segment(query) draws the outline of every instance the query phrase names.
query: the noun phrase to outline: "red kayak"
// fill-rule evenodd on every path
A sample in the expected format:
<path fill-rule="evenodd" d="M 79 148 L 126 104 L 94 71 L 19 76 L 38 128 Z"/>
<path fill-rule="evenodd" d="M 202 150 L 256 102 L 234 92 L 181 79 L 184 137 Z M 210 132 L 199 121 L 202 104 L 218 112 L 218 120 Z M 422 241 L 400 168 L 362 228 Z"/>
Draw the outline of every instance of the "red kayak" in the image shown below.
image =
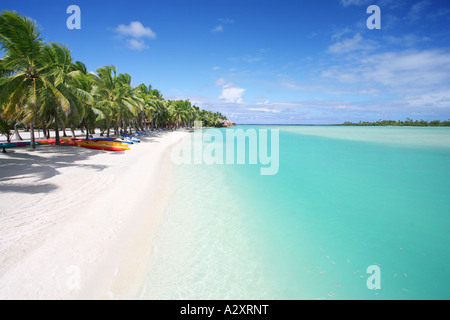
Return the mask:
<path fill-rule="evenodd" d="M 60 145 L 63 146 L 78 146 L 78 143 L 74 141 L 63 141 L 65 142 L 61 142 Z"/>
<path fill-rule="evenodd" d="M 79 145 L 84 148 L 99 150 L 108 151 L 124 152 L 125 150 L 123 149 L 111 147 L 103 146 L 98 146 L 85 144 L 83 145 Z"/>
<path fill-rule="evenodd" d="M 17 148 L 18 147 L 25 147 L 31 143 L 28 143 L 28 144 L 25 142 L 15 142 Z"/>

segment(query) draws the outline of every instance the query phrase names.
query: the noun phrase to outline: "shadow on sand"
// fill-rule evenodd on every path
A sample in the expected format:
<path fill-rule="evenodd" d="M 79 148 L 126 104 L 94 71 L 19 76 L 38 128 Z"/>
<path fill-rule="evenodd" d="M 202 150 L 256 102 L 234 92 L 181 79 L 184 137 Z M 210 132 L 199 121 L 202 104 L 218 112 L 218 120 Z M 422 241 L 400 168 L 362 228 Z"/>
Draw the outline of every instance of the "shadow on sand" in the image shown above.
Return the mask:
<path fill-rule="evenodd" d="M 81 164 L 76 162 L 83 160 L 87 160 L 99 151 L 75 147 L 57 146 L 40 146 L 35 150 L 28 148 L 10 150 L 5 154 L 0 154 L 0 193 L 13 192 L 33 194 L 42 193 L 48 193 L 57 189 L 57 185 L 42 182 L 59 174 L 59 169 L 70 167 L 84 167 L 98 171 L 104 170 L 107 166 L 103 165 Z M 16 180 L 22 179 L 25 177 L 35 180 L 31 183 L 7 183 Z M 116 156 L 112 152 L 110 156 Z"/>
<path fill-rule="evenodd" d="M 58 188 L 55 184 L 41 182 L 60 174 L 59 169 L 69 167 L 86 168 L 101 171 L 109 167 L 105 165 L 85 164 L 79 163 L 79 161 L 86 160 L 100 152 L 108 152 L 111 157 L 120 157 L 122 153 L 95 150 L 76 147 L 62 146 L 38 146 L 34 151 L 30 148 L 8 149 L 8 153 L 0 153 L 0 193 L 6 193 L 10 192 L 31 194 L 46 193 L 50 193 Z M 143 143 L 159 143 L 155 138 L 166 135 L 169 131 L 153 133 L 146 136 L 137 136 Z M 20 183 L 14 180 L 20 180 L 26 177 L 32 179 L 33 183 Z"/>

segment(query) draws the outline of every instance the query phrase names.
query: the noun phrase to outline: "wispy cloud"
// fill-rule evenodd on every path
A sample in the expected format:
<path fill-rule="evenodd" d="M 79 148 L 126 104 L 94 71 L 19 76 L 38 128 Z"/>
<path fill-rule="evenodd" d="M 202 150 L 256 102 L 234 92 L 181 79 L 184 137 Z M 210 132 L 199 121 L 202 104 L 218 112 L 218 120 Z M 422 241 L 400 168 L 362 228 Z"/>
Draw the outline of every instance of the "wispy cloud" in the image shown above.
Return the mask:
<path fill-rule="evenodd" d="M 348 53 L 359 50 L 368 51 L 375 49 L 375 42 L 364 39 L 360 33 L 356 33 L 352 38 L 347 38 L 337 42 L 329 46 L 328 51 L 330 53 L 339 54 L 343 54 Z"/>
<path fill-rule="evenodd" d="M 419 37 L 414 34 L 408 34 L 401 36 L 397 36 L 389 35 L 383 38 L 387 40 L 390 45 L 395 45 L 403 47 L 414 47 L 419 44 L 421 43 L 425 43 L 430 41 L 432 40 L 428 37 L 424 36 Z"/>
<path fill-rule="evenodd" d="M 224 32 L 224 25 L 231 24 L 235 23 L 234 22 L 234 20 L 229 18 L 220 18 L 216 20 L 220 23 L 218 25 L 211 29 L 211 32 L 218 33 Z"/>
<path fill-rule="evenodd" d="M 345 7 L 352 5 L 356 5 L 356 6 L 368 4 L 371 0 L 340 0 L 341 4 Z"/>
<path fill-rule="evenodd" d="M 332 39 L 334 40 L 338 40 L 340 39 L 345 35 L 351 32 L 351 31 L 349 27 L 345 27 L 345 28 L 336 32 L 332 35 Z"/>
<path fill-rule="evenodd" d="M 263 60 L 265 60 L 264 59 L 261 54 L 258 53 L 257 55 L 253 55 L 247 54 L 241 56 L 228 58 L 230 61 L 235 62 L 243 62 L 250 63 L 259 62 Z"/>
<path fill-rule="evenodd" d="M 219 25 L 217 26 L 210 31 L 217 33 L 225 31 L 224 30 L 223 26 L 221 25 Z"/>
<path fill-rule="evenodd" d="M 280 113 L 281 111 L 281 110 L 269 108 L 255 107 L 247 109 L 250 111 L 253 111 L 266 112 L 271 113 Z"/>
<path fill-rule="evenodd" d="M 128 39 L 126 42 L 128 48 L 134 50 L 141 51 L 148 48 L 144 41 L 135 39 Z"/>
<path fill-rule="evenodd" d="M 414 22 L 420 19 L 424 10 L 430 5 L 431 5 L 431 2 L 427 0 L 423 0 L 413 5 L 408 13 L 406 17 L 410 22 Z"/>
<path fill-rule="evenodd" d="M 447 107 L 450 100 L 450 93 L 447 88 L 450 81 L 450 52 L 439 50 L 406 50 L 399 52 L 387 52 L 378 54 L 366 55 L 351 62 L 344 62 L 323 71 L 321 75 L 325 79 L 336 80 L 348 89 L 354 88 L 355 92 L 383 96 L 390 95 L 390 105 L 401 105 L 404 109 L 410 107 L 420 107 L 433 106 L 438 108 Z"/>
<path fill-rule="evenodd" d="M 226 80 L 222 78 L 218 79 L 215 83 L 214 86 L 224 86 L 226 84 Z"/>
<path fill-rule="evenodd" d="M 226 24 L 231 24 L 235 22 L 233 19 L 227 18 L 220 18 L 217 20 L 221 23 Z"/>

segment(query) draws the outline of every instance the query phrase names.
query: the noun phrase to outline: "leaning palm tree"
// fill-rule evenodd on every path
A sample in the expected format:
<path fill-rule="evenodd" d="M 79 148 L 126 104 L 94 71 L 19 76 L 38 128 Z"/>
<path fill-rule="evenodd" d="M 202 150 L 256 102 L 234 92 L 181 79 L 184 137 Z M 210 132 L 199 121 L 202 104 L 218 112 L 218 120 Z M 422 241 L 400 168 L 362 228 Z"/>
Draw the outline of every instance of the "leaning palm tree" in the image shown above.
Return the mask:
<path fill-rule="evenodd" d="M 22 16 L 15 12 L 7 11 L 3 11 L 0 15 L 0 49 L 4 51 L 5 55 L 1 61 L 0 70 L 7 70 L 11 74 L 1 79 L 0 105 L 3 106 L 3 116 L 7 118 L 12 116 L 19 108 L 28 107 L 31 111 L 29 122 L 31 130 L 31 147 L 35 149 L 35 140 L 34 129 L 36 121 L 36 116 L 41 103 L 47 99 L 51 99 L 58 105 L 65 110 L 69 110 L 69 101 L 58 90 L 49 79 L 48 74 L 49 66 L 44 64 L 44 43 L 41 37 L 41 33 L 35 21 L 29 18 Z"/>

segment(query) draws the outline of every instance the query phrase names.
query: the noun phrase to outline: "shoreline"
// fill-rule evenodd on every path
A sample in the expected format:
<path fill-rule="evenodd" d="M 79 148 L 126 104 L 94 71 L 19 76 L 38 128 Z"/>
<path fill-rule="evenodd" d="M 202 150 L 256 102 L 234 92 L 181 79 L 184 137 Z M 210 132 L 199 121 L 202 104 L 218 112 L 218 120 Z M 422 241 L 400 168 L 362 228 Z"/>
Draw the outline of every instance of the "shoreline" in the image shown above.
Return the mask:
<path fill-rule="evenodd" d="M 167 161 L 171 149 L 190 133 L 186 131 L 176 131 L 148 136 L 141 144 L 133 145 L 132 150 L 120 155 L 89 150 L 46 146 L 35 151 L 17 149 L 3 156 L 5 161 L 0 161 L 0 235 L 0 299 L 122 299 L 132 298 L 146 265 L 150 246 L 149 235 L 160 219 L 167 200 L 167 186 L 164 179 L 170 172 L 170 165 Z"/>

